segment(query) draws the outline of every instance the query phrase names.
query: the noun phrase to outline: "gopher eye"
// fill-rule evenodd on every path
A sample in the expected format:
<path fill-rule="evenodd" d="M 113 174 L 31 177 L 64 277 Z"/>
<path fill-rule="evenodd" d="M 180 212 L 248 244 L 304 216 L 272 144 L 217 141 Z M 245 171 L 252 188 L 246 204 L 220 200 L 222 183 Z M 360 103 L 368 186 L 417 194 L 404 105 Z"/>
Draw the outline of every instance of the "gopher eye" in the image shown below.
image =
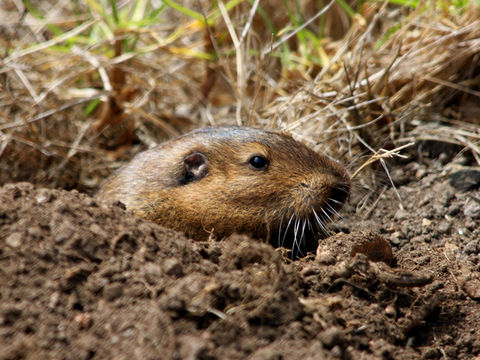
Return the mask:
<path fill-rule="evenodd" d="M 254 169 L 258 169 L 258 170 L 267 168 L 269 164 L 269 160 L 264 157 L 259 155 L 255 155 L 251 157 L 249 161 L 250 166 L 254 168 Z"/>

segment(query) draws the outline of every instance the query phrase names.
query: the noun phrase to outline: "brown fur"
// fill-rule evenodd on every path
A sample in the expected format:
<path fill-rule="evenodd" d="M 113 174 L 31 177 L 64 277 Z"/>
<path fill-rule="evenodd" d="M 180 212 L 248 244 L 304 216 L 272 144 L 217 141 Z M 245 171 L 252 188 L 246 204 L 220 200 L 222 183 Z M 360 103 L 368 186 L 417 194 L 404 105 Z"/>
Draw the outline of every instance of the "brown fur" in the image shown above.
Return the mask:
<path fill-rule="evenodd" d="M 211 234 L 220 238 L 234 233 L 246 233 L 255 237 L 275 241 L 274 236 L 279 236 L 292 216 L 299 219 L 315 221 L 312 208 L 324 221 L 328 221 L 325 211 L 332 215 L 347 198 L 350 187 L 350 179 L 345 169 L 339 164 L 316 152 L 284 133 L 271 132 L 242 127 L 202 128 L 162 144 L 150 150 L 141 153 L 109 179 L 100 190 L 96 197 L 124 202 L 127 208 L 139 216 L 176 230 L 182 231 L 192 238 L 205 240 Z M 208 173 L 203 177 L 185 184 L 181 183 L 185 172 L 184 159 L 192 153 L 202 153 L 208 161 Z M 270 161 L 266 170 L 255 169 L 248 163 L 252 155 L 262 155 Z"/>

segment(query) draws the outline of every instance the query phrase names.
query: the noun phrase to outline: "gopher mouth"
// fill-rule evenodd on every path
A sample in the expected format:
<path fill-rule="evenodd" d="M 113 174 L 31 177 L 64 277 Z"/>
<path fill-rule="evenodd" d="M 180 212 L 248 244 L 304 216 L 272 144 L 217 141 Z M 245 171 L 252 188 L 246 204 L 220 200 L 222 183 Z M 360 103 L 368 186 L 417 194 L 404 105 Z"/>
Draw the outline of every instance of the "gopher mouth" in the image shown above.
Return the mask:
<path fill-rule="evenodd" d="M 281 220 L 277 230 L 270 239 L 272 245 L 278 247 L 284 247 L 291 250 L 291 258 L 296 259 L 304 257 L 310 252 L 314 252 L 317 248 L 319 239 L 327 237 L 331 232 L 326 225 L 338 217 L 338 211 L 342 208 L 349 196 L 349 188 L 345 186 L 338 186 L 331 189 L 331 193 L 326 202 L 317 207 L 313 206 L 306 216 L 299 215 L 293 211 Z"/>
<path fill-rule="evenodd" d="M 293 213 L 286 221 L 282 221 L 277 231 L 271 239 L 272 246 L 280 247 L 284 247 L 291 250 L 291 258 L 296 259 L 304 257 L 310 252 L 314 252 L 318 245 L 318 239 L 327 237 L 331 233 L 326 225 L 333 220 L 333 217 L 326 208 L 316 209 L 312 209 L 312 215 L 308 218 L 303 218 Z"/>

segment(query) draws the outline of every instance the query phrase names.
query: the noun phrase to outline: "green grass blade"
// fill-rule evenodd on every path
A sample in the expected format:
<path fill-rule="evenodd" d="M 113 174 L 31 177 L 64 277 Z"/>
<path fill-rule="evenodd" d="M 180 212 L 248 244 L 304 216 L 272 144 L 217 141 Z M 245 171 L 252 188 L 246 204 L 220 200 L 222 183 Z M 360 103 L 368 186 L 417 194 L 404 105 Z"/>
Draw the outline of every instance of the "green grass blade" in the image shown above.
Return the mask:
<path fill-rule="evenodd" d="M 348 15 L 352 20 L 355 15 L 356 14 L 354 10 L 349 6 L 345 0 L 336 0 L 336 1 L 341 7 Z"/>
<path fill-rule="evenodd" d="M 205 18 L 202 14 L 190 9 L 183 6 L 177 3 L 172 0 L 163 0 L 163 4 L 164 3 L 168 6 L 186 15 L 191 18 L 195 19 L 199 21 L 204 22 Z"/>
<path fill-rule="evenodd" d="M 118 11 L 117 7 L 116 2 L 115 0 L 109 0 L 111 9 L 112 9 L 112 14 L 113 20 L 115 24 L 119 24 L 119 20 Z"/>
<path fill-rule="evenodd" d="M 31 4 L 30 0 L 24 0 L 23 2 L 25 7 L 32 16 L 38 19 L 45 20 L 45 17 Z M 64 32 L 58 27 L 52 24 L 46 24 L 46 26 L 55 36 L 59 36 L 63 34 Z"/>

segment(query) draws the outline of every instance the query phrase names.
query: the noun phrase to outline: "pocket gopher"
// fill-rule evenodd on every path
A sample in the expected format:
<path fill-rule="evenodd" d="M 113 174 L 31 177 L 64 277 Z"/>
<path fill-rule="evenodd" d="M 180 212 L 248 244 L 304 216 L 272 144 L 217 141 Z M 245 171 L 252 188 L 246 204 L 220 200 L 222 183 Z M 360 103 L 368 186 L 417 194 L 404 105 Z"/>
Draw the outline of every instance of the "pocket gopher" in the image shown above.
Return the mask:
<path fill-rule="evenodd" d="M 229 126 L 198 129 L 138 154 L 128 163 L 107 180 L 95 197 L 103 199 L 118 200 L 125 204 L 127 208 L 138 216 L 179 231 L 195 239 L 207 239 L 211 234 L 220 239 L 233 233 L 244 233 L 256 238 L 268 241 L 275 246 L 290 247 L 293 257 L 304 256 L 306 251 L 316 250 L 318 237 L 326 231 L 326 225 L 343 205 L 348 197 L 351 183 L 349 175 L 343 166 L 297 141 L 286 133 L 260 130 L 246 127 Z"/>

